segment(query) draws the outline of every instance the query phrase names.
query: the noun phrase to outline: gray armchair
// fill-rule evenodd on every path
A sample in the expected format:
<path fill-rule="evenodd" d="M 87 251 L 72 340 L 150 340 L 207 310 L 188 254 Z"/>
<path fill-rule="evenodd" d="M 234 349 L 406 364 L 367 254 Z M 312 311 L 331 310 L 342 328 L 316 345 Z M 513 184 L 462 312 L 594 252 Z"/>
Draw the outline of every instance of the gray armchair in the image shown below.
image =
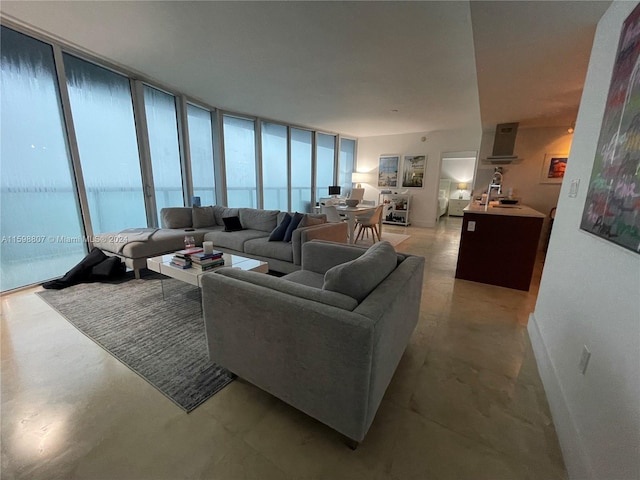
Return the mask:
<path fill-rule="evenodd" d="M 364 439 L 419 318 L 424 262 L 424 258 L 396 253 L 388 242 L 381 242 L 368 249 L 355 246 L 315 240 L 304 244 L 302 251 L 302 269 L 280 278 L 225 267 L 202 277 L 203 312 L 211 360 L 343 434 L 357 444 Z"/>

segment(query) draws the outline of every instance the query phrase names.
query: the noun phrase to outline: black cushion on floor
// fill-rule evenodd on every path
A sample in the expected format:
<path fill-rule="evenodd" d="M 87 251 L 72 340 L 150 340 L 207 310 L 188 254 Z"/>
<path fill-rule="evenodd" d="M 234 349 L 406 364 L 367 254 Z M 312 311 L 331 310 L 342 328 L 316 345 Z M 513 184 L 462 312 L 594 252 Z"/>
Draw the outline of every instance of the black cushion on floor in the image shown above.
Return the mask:
<path fill-rule="evenodd" d="M 49 281 L 42 284 L 45 289 L 63 289 L 76 284 L 94 280 L 101 278 L 114 278 L 105 276 L 105 273 L 115 275 L 123 272 L 124 266 L 118 257 L 109 257 L 100 249 L 94 247 L 80 262 L 65 274 L 62 278 Z M 96 269 L 97 274 L 95 277 L 92 270 L 104 262 L 108 262 L 103 267 Z M 119 262 L 122 266 L 117 265 Z"/>

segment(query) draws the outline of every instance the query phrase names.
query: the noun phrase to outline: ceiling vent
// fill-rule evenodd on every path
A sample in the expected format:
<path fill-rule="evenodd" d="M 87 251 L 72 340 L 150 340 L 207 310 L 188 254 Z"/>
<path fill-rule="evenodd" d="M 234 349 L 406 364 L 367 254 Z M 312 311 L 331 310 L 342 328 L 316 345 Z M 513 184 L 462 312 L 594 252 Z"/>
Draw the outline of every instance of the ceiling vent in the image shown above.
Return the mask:
<path fill-rule="evenodd" d="M 497 125 L 494 140 L 492 155 L 486 158 L 485 162 L 493 164 L 509 164 L 520 160 L 513 152 L 519 123 L 506 123 Z"/>

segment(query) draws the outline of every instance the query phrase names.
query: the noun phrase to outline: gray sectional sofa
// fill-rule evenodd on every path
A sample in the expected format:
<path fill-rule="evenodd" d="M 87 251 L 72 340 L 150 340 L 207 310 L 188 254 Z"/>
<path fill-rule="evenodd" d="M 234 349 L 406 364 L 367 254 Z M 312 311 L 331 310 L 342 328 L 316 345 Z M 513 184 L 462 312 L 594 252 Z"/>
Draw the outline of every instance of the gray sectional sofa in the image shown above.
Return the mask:
<path fill-rule="evenodd" d="M 209 207 L 179 207 L 165 208 L 161 210 L 162 229 L 128 229 L 118 232 L 99 235 L 94 242 L 94 246 L 99 248 L 109 255 L 118 255 L 139 278 L 139 270 L 146 267 L 146 258 L 173 252 L 184 248 L 184 239 L 186 235 L 193 236 L 197 245 L 202 245 L 202 241 L 212 241 L 215 249 L 269 262 L 269 269 L 283 273 L 289 273 L 300 269 L 302 245 L 309 240 L 318 239 L 340 242 L 347 242 L 347 225 L 343 223 L 327 223 L 324 215 L 306 214 L 299 227 L 292 231 L 291 241 L 269 241 L 270 234 L 283 220 L 287 212 L 246 208 L 231 208 L 219 206 Z M 225 231 L 223 218 L 238 216 L 243 229 L 239 231 L 229 232 Z"/>
<path fill-rule="evenodd" d="M 211 360 L 341 433 L 356 443 L 364 439 L 418 320 L 423 280 L 424 258 L 396 253 L 388 242 L 379 242 L 367 250 L 357 246 L 312 240 L 302 245 L 302 269 L 280 278 L 232 268 L 223 268 L 204 275 L 202 281 L 203 312 Z"/>

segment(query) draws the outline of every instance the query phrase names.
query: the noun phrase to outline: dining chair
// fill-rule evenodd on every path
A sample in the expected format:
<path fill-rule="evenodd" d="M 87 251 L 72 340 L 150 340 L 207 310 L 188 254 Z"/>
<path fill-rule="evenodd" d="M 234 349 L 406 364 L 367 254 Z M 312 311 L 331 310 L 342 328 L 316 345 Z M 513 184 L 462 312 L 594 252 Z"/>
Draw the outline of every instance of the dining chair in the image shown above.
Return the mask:
<path fill-rule="evenodd" d="M 381 219 L 383 205 L 378 205 L 371 215 L 366 215 L 358 216 L 357 219 L 359 229 L 356 237 L 355 244 L 358 241 L 365 231 L 371 230 L 372 234 L 372 240 L 374 244 L 376 241 L 376 235 L 379 241 L 381 241 L 380 233 L 378 229 L 378 225 Z"/>
<path fill-rule="evenodd" d="M 321 213 L 325 214 L 327 218 L 327 222 L 332 223 L 339 223 L 343 221 L 343 218 L 339 214 L 335 206 L 321 205 Z"/>

